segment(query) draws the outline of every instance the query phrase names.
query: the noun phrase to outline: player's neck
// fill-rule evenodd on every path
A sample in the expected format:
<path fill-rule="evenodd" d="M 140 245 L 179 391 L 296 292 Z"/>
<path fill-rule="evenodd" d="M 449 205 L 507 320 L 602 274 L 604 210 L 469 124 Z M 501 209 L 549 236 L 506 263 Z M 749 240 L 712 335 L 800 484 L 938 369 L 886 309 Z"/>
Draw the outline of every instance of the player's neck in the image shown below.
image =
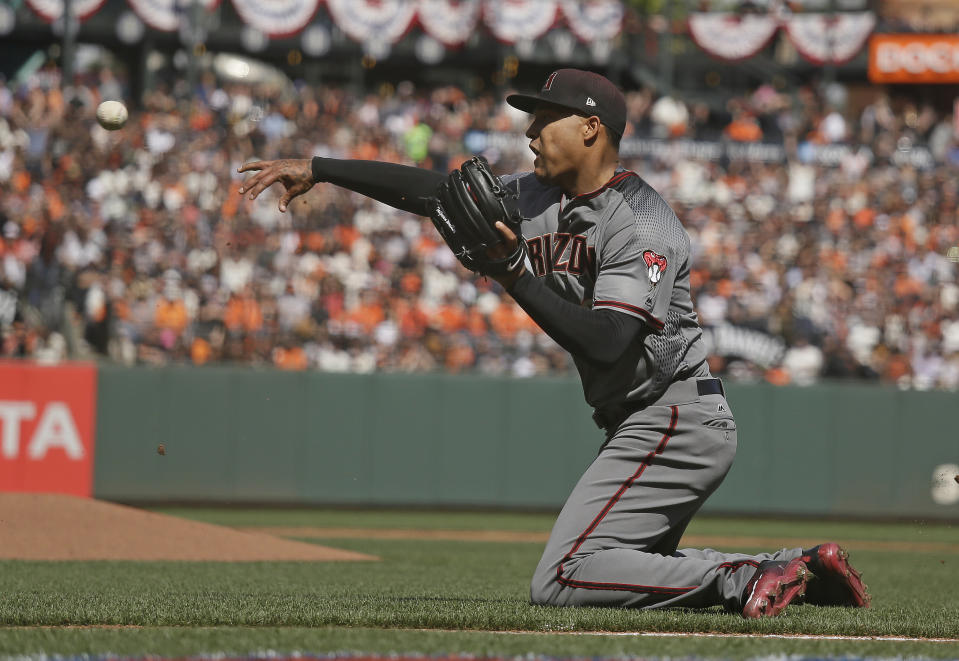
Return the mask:
<path fill-rule="evenodd" d="M 614 176 L 618 163 L 606 161 L 594 167 L 584 167 L 579 169 L 575 172 L 575 176 L 568 187 L 563 187 L 566 194 L 569 198 L 593 192 L 601 188 Z"/>

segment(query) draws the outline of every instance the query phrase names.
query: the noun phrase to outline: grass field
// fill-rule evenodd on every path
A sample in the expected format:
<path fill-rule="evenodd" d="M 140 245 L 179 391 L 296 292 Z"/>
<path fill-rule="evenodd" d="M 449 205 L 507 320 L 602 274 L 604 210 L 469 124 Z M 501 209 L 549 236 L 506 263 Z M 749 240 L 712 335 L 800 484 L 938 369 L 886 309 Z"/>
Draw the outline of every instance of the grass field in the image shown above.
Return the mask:
<path fill-rule="evenodd" d="M 555 609 L 530 606 L 527 597 L 528 582 L 543 544 L 404 539 L 389 540 L 365 538 L 362 529 L 549 531 L 552 516 L 530 514 L 177 509 L 166 513 L 233 526 L 356 527 L 356 537 L 307 540 L 379 556 L 381 563 L 278 563 L 0 562 L 0 656 L 57 655 L 187 656 L 221 654 L 366 652 L 514 656 L 532 654 L 567 657 L 610 656 L 740 658 L 763 656 L 959 658 L 959 528 L 942 524 L 865 524 L 700 518 L 690 528 L 687 535 L 730 538 L 728 550 L 759 551 L 788 545 L 782 540 L 840 540 L 850 549 L 855 565 L 862 570 L 875 600 L 870 610 L 792 606 L 779 618 L 753 622 L 721 611 L 637 611 L 614 609 Z M 659 636 L 655 633 L 737 634 L 733 636 Z M 888 637 L 884 640 L 819 638 L 824 637 Z"/>

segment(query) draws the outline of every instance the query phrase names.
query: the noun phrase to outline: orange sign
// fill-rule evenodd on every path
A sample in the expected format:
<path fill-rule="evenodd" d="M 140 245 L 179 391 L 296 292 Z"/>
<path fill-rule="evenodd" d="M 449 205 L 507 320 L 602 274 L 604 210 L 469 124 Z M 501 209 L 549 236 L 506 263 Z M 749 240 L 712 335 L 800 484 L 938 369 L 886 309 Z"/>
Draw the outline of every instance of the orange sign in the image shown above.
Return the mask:
<path fill-rule="evenodd" d="M 959 83 L 959 34 L 875 34 L 870 39 L 869 68 L 868 73 L 870 81 L 878 83 Z"/>
<path fill-rule="evenodd" d="M 39 366 L 31 363 L 3 362 L 0 366 L 0 492 L 49 492 L 88 496 L 92 494 L 94 436 L 97 370 L 91 365 Z"/>

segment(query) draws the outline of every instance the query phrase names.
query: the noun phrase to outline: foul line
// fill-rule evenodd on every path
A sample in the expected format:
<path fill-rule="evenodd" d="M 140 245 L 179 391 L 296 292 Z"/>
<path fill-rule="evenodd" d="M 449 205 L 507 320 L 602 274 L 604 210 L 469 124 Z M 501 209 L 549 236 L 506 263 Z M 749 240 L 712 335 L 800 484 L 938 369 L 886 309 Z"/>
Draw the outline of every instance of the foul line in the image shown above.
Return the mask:
<path fill-rule="evenodd" d="M 426 632 L 461 633 L 484 633 L 504 635 L 560 635 L 577 636 L 686 638 L 690 637 L 711 638 L 739 638 L 817 640 L 826 640 L 860 642 L 920 642 L 943 643 L 959 643 L 959 638 L 931 638 L 896 636 L 864 636 L 813 634 L 790 634 L 695 632 L 636 632 L 614 631 L 546 631 L 520 630 L 502 630 L 492 631 L 457 629 L 400 629 L 393 630 L 408 630 Z"/>
<path fill-rule="evenodd" d="M 521 636 L 525 635 L 544 636 L 560 635 L 567 636 L 626 637 L 657 638 L 737 638 L 861 642 L 876 642 L 959 643 L 959 638 L 932 638 L 897 636 L 868 636 L 817 634 L 786 634 L 730 632 L 644 632 L 620 631 L 523 630 L 440 629 L 435 628 L 375 627 L 358 627 L 358 629 L 374 629 L 382 631 L 401 631 L 435 633 L 470 634 L 489 634 L 509 636 Z M 278 626 L 226 625 L 210 626 L 168 625 L 153 626 L 136 625 L 22 625 L 0 626 L 0 631 L 13 630 L 45 629 L 50 630 L 89 629 L 183 629 L 213 630 L 224 628 L 247 629 L 296 629 L 305 627 L 284 625 Z M 335 629 L 343 627 L 329 626 L 315 627 L 321 629 Z"/>
<path fill-rule="evenodd" d="M 412 627 L 357 627 L 357 629 L 375 629 L 379 631 L 410 631 L 430 633 L 489 634 L 504 636 L 600 636 L 611 638 L 766 638 L 776 640 L 836 640 L 848 642 L 907 643 L 959 643 L 959 638 L 919 638 L 911 636 L 846 636 L 837 634 L 785 633 L 744 633 L 738 632 L 722 633 L 714 631 L 574 631 L 542 631 L 463 629 L 428 629 Z M 188 625 L 171 625 L 147 626 L 139 624 L 16 624 L 9 626 L 0 626 L 0 631 L 20 631 L 28 629 L 50 629 L 54 630 L 75 629 L 196 629 L 203 630 L 226 629 L 299 629 L 304 627 L 286 625 L 276 626 L 226 625 L 192 627 Z M 337 629 L 342 627 L 322 626 L 317 629 Z"/>

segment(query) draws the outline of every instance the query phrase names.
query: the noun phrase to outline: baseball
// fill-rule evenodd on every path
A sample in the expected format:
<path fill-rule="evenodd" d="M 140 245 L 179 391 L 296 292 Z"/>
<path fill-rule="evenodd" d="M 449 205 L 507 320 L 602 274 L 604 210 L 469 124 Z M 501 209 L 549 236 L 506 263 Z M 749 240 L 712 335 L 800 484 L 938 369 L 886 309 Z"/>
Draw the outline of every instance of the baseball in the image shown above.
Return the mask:
<path fill-rule="evenodd" d="M 122 102 L 114 100 L 108 100 L 103 102 L 97 107 L 96 116 L 98 123 L 104 128 L 108 130 L 116 130 L 122 128 L 128 119 L 128 112 L 125 106 Z"/>

